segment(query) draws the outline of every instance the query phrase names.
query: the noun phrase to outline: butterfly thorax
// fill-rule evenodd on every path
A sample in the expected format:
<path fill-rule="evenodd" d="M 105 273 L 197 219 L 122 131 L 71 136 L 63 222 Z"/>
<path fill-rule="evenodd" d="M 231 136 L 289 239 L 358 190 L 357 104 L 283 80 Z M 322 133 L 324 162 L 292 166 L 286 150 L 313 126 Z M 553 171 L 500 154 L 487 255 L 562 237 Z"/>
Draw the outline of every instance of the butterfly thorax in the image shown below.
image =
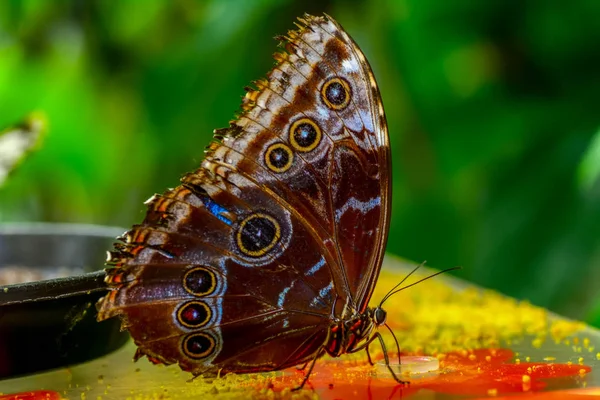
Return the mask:
<path fill-rule="evenodd" d="M 355 313 L 351 318 L 334 320 L 334 324 L 330 327 L 329 337 L 325 347 L 328 354 L 334 357 L 338 357 L 343 354 L 350 353 L 363 348 L 366 344 L 370 342 L 375 332 L 377 327 L 385 323 L 386 317 L 386 312 L 379 306 L 374 308 L 368 308 L 362 313 Z"/>

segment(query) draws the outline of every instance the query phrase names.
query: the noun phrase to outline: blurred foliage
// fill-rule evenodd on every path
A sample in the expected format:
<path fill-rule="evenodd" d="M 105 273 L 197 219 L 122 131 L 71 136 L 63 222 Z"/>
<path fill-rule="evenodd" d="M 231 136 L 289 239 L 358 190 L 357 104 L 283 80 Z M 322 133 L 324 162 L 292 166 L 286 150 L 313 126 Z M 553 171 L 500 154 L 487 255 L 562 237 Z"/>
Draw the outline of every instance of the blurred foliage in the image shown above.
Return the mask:
<path fill-rule="evenodd" d="M 43 114 L 33 113 L 20 123 L 0 131 L 0 187 L 23 161 L 35 150 L 41 147 L 45 131 L 45 119 Z"/>
<path fill-rule="evenodd" d="M 269 70 L 276 43 L 269 38 L 293 28 L 293 19 L 305 12 L 330 14 L 346 28 L 364 50 L 378 78 L 389 121 L 393 153 L 394 199 L 388 251 L 437 267 L 463 265 L 462 277 L 576 318 L 587 318 L 600 327 L 600 134 L 596 133 L 600 125 L 600 1 L 590 0 L 521 2 L 517 0 L 448 2 L 428 0 L 339 1 L 316 2 L 222 0 L 124 1 L 6 0 L 0 3 L 0 126 L 8 126 L 36 108 L 46 111 L 50 125 L 44 148 L 30 157 L 0 192 L 0 221 L 74 221 L 126 226 L 140 221 L 145 210 L 141 202 L 152 194 L 176 185 L 180 176 L 199 165 L 214 128 L 226 126 L 239 106 L 243 87 Z"/>

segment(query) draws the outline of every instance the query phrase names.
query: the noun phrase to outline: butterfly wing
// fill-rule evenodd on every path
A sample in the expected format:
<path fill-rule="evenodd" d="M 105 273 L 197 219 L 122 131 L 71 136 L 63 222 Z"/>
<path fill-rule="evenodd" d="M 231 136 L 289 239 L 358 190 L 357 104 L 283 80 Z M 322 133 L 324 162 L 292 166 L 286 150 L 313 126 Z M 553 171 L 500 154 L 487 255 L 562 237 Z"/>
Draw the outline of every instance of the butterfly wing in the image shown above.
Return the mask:
<path fill-rule="evenodd" d="M 243 140 L 229 146 L 244 154 L 253 153 L 253 159 L 265 159 L 280 142 L 292 145 L 293 162 L 288 170 L 275 173 L 276 179 L 283 186 L 274 188 L 296 208 L 302 212 L 307 224 L 317 229 L 326 249 L 336 263 L 329 265 L 335 278 L 336 290 L 342 301 L 336 309 L 336 317 L 344 318 L 349 310 L 364 311 L 374 288 L 380 268 L 387 239 L 391 196 L 391 173 L 388 131 L 380 95 L 372 70 L 360 49 L 339 24 L 329 17 L 325 18 L 306 16 L 300 31 L 291 31 L 284 39 L 285 54 L 275 54 L 280 64 L 268 75 L 268 81 L 257 82 L 258 90 L 247 93 L 244 105 L 245 113 L 232 125 L 253 132 L 260 132 L 271 139 L 256 151 Z M 315 130 L 321 138 L 315 148 L 298 149 L 294 136 Z M 227 152 L 227 144 L 220 156 Z"/>
<path fill-rule="evenodd" d="M 312 275 L 296 268 L 294 264 L 319 263 L 323 259 L 314 237 L 290 211 L 273 204 L 271 198 L 261 190 L 244 187 L 243 191 L 231 187 L 226 190 L 212 186 L 207 180 L 200 189 L 181 186 L 151 200 L 145 221 L 124 235 L 124 242 L 109 260 L 117 267 L 109 272 L 109 284 L 116 288 L 100 303 L 99 318 L 104 319 L 116 315 L 123 316 L 123 326 L 129 330 L 141 353 L 168 364 L 178 362 L 182 368 L 196 373 L 216 373 L 218 369 L 237 372 L 271 370 L 301 362 L 306 356 L 305 351 L 317 351 L 327 332 L 329 307 L 333 300 L 333 290 L 319 290 L 315 285 L 329 279 L 326 268 Z M 300 257 L 290 243 L 292 238 L 306 249 Z M 317 337 L 320 342 L 307 349 L 306 343 Z M 266 343 L 279 345 L 269 351 L 263 350 Z M 263 237 L 254 235 L 249 226 L 258 229 Z M 311 313 L 304 312 L 307 302 L 312 304 Z M 267 247 L 273 243 L 272 248 L 262 254 L 256 254 Z M 263 351 L 265 356 L 256 358 L 256 353 Z"/>
<path fill-rule="evenodd" d="M 349 286 L 358 311 L 362 313 L 367 306 L 378 278 L 387 241 L 391 204 L 391 157 L 387 124 L 379 90 L 372 69 L 359 47 L 337 22 L 328 17 L 327 23 L 317 25 L 325 32 L 316 35 L 322 38 L 324 67 L 322 75 L 334 74 L 349 84 L 352 95 L 348 107 L 336 112 L 342 120 L 343 130 L 353 139 L 336 142 L 331 180 L 334 203 L 336 236 Z M 322 97 L 326 102 L 325 88 L 322 87 Z"/>
<path fill-rule="evenodd" d="M 107 281 L 112 290 L 99 304 L 99 320 L 119 315 L 140 349 L 138 353 L 162 363 L 176 363 L 195 374 L 223 372 L 250 372 L 276 370 L 312 359 L 328 339 L 331 318 L 366 307 L 380 267 L 387 231 L 389 203 L 389 150 L 385 120 L 374 78 L 360 50 L 331 18 L 306 16 L 299 30 L 290 32 L 285 40 L 286 52 L 276 55 L 279 64 L 245 96 L 240 117 L 226 129 L 218 130 L 200 169 L 183 177 L 181 186 L 149 199 L 146 219 L 126 233 L 111 255 Z"/>

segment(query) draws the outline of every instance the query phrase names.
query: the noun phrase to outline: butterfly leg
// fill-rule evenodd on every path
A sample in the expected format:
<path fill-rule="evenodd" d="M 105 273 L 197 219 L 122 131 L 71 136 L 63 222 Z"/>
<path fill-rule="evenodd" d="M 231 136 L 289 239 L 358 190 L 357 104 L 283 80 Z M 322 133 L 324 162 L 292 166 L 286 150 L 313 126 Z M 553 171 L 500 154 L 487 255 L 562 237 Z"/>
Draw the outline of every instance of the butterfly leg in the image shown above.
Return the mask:
<path fill-rule="evenodd" d="M 374 337 L 378 338 L 383 351 L 385 362 L 388 369 L 392 375 L 395 380 L 399 383 L 405 385 L 405 384 L 409 384 L 411 383 L 407 381 L 403 381 L 398 378 L 396 374 L 391 367 L 390 364 L 388 353 L 383 338 L 379 332 L 376 332 L 375 336 Z"/>
<path fill-rule="evenodd" d="M 309 361 L 305 363 L 301 366 L 297 366 L 296 369 L 300 371 L 305 370 L 310 361 Z"/>
<path fill-rule="evenodd" d="M 370 364 L 371 365 L 373 366 L 374 364 L 374 362 L 373 362 L 369 351 L 369 347 L 367 345 L 365 349 L 366 351 L 367 357 Z"/>
<path fill-rule="evenodd" d="M 394 339 L 396 346 L 398 358 L 398 365 L 401 365 L 401 355 L 399 343 L 396 336 L 394 332 L 389 326 L 390 325 L 385 324 L 385 326 L 389 331 Z"/>
<path fill-rule="evenodd" d="M 371 358 L 369 350 L 369 346 L 376 338 L 376 336 L 373 336 L 370 340 L 356 348 L 349 351 L 348 352 L 348 353 L 352 353 L 360 351 L 364 349 L 366 350 L 367 355 L 370 365 L 374 365 L 374 363 Z"/>
<path fill-rule="evenodd" d="M 310 366 L 306 374 L 305 375 L 303 380 L 299 386 L 293 389 L 292 390 L 292 391 L 296 391 L 302 389 L 308 380 L 311 373 L 317 360 L 325 353 L 325 351 L 322 347 L 315 355 L 315 356 L 311 362 L 310 360 Z M 308 364 L 309 362 L 305 363 Z"/>

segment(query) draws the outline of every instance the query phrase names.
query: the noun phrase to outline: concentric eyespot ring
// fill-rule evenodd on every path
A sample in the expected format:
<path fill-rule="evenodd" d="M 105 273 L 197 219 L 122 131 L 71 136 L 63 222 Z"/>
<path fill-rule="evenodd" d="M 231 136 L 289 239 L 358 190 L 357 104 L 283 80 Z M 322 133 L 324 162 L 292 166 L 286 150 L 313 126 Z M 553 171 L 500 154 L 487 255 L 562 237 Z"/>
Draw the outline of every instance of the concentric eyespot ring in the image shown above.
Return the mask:
<path fill-rule="evenodd" d="M 189 269 L 184 275 L 183 280 L 183 288 L 189 293 L 195 296 L 205 296 L 214 292 L 217 286 L 217 278 L 214 272 L 203 266 L 200 266 Z"/>
<path fill-rule="evenodd" d="M 315 122 L 308 118 L 301 118 L 292 124 L 289 131 L 289 141 L 293 148 L 301 152 L 308 152 L 317 147 L 322 137 L 322 133 L 320 128 Z"/>
<path fill-rule="evenodd" d="M 183 353 L 190 358 L 196 360 L 200 359 L 205 358 L 211 354 L 214 350 L 216 346 L 216 342 L 215 338 L 211 335 L 205 332 L 200 332 L 187 335 L 183 340 L 181 345 Z"/>
<path fill-rule="evenodd" d="M 239 249 L 244 255 L 255 257 L 261 257 L 274 247 L 281 237 L 281 229 L 279 223 L 272 216 L 262 213 L 256 213 L 247 217 L 240 223 L 236 233 L 236 242 Z"/>
<path fill-rule="evenodd" d="M 267 148 L 264 159 L 267 166 L 271 171 L 279 173 L 287 171 L 292 166 L 294 155 L 292 151 L 286 144 L 282 143 L 274 143 Z"/>
<path fill-rule="evenodd" d="M 196 329 L 204 326 L 212 319 L 212 312 L 209 306 L 205 303 L 201 301 L 188 301 L 180 306 L 177 312 L 177 321 L 185 327 Z"/>
<path fill-rule="evenodd" d="M 328 107 L 334 110 L 341 110 L 348 106 L 351 99 L 351 91 L 350 86 L 347 81 L 338 77 L 329 79 L 325 82 L 321 90 L 321 95 L 322 99 Z"/>

